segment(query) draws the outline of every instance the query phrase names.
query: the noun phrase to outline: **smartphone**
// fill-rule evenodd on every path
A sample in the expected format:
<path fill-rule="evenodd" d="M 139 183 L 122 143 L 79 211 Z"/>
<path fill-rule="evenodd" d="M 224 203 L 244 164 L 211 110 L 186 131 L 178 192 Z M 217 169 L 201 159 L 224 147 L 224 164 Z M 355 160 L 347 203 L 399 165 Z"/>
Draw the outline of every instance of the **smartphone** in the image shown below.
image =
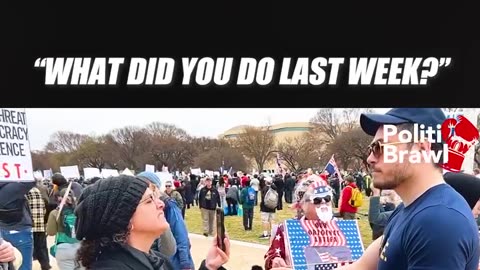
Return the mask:
<path fill-rule="evenodd" d="M 225 252 L 225 247 L 224 243 L 225 235 L 224 216 L 224 210 L 220 208 L 217 208 L 216 211 L 216 220 L 217 240 L 217 244 L 220 249 Z"/>

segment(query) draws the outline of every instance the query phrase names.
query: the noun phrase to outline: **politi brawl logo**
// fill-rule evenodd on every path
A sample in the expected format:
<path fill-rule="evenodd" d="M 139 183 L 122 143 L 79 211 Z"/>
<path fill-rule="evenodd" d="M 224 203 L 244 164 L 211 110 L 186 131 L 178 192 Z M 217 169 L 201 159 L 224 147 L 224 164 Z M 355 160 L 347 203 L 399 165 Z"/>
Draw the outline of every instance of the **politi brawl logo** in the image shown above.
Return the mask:
<path fill-rule="evenodd" d="M 434 127 L 416 124 L 413 125 L 413 132 L 409 130 L 404 130 L 398 131 L 397 126 L 393 125 L 384 125 L 383 148 L 385 163 L 402 163 L 407 160 L 411 163 L 418 163 L 426 161 L 431 161 L 435 163 L 442 163 L 442 167 L 446 170 L 454 172 L 459 172 L 461 170 L 465 155 L 471 147 L 477 144 L 479 140 L 479 132 L 476 126 L 471 123 L 465 116 L 461 115 L 455 118 L 447 118 L 442 125 L 438 125 Z M 443 149 L 436 151 L 398 150 L 398 144 L 416 143 L 426 141 L 433 143 L 443 143 Z M 397 141 L 391 142 L 393 137 L 397 137 Z"/>
<path fill-rule="evenodd" d="M 441 130 L 443 139 L 446 145 L 448 145 L 448 162 L 444 163 L 442 167 L 447 170 L 454 172 L 460 172 L 466 154 L 471 147 L 478 143 L 479 136 L 479 132 L 476 126 L 471 123 L 465 116 L 459 115 L 458 119 L 452 118 L 447 119 L 442 125 Z"/>

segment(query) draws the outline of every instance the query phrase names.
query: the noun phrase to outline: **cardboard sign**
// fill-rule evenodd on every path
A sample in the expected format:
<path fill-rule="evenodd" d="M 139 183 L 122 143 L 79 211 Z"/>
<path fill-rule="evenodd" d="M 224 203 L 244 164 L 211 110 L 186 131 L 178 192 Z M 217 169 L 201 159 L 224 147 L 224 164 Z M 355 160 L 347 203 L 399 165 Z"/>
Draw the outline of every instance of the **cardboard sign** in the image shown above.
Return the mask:
<path fill-rule="evenodd" d="M 85 179 L 90 179 L 96 177 L 102 177 L 102 174 L 101 174 L 99 169 L 97 168 L 84 168 L 83 171 L 84 171 L 84 175 Z"/>
<path fill-rule="evenodd" d="M 153 172 L 154 174 L 155 170 L 155 166 L 154 165 L 146 164 L 145 167 L 145 171 L 148 172 Z"/>
<path fill-rule="evenodd" d="M 80 178 L 80 176 L 79 169 L 77 165 L 73 165 L 75 166 L 61 166 L 60 169 L 61 174 L 67 179 L 69 179 L 76 178 L 76 179 Z"/>
<path fill-rule="evenodd" d="M 213 178 L 214 174 L 214 172 L 209 170 L 205 170 L 205 174 L 210 177 Z"/>
<path fill-rule="evenodd" d="M 302 220 L 287 220 L 284 222 L 285 234 L 285 245 L 288 265 L 292 265 L 295 270 L 334 269 L 341 266 L 351 264 L 357 260 L 362 256 L 364 249 L 358 224 L 356 220 L 333 220 L 324 224 L 318 220 Z"/>
<path fill-rule="evenodd" d="M 119 174 L 118 171 L 114 169 L 102 169 L 101 172 L 101 174 L 103 178 L 107 178 L 111 176 L 115 177 L 120 175 Z"/>
<path fill-rule="evenodd" d="M 25 109 L 20 109 L 0 108 L 0 181 L 34 181 L 31 155 L 27 129 Z"/>

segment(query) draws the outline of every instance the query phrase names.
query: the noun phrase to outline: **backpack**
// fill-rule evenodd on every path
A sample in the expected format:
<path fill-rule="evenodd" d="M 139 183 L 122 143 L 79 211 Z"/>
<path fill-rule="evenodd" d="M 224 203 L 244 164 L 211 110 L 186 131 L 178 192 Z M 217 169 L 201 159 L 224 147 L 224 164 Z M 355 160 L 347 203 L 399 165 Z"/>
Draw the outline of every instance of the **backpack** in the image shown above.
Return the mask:
<path fill-rule="evenodd" d="M 54 258 L 56 255 L 57 245 L 61 243 L 71 243 L 71 244 L 80 242 L 76 239 L 75 229 L 76 217 L 76 216 L 73 209 L 71 208 L 64 208 L 62 209 L 63 215 L 63 220 L 64 232 L 62 233 L 58 232 L 55 239 L 55 243 L 54 245 L 50 247 L 50 253 Z"/>
<path fill-rule="evenodd" d="M 351 187 L 352 189 L 352 194 L 350 200 L 348 201 L 350 206 L 355 207 L 361 207 L 363 204 L 363 195 L 358 188 L 355 188 Z"/>
<path fill-rule="evenodd" d="M 73 210 L 74 209 L 69 208 L 61 210 L 64 211 L 64 216 L 63 220 L 64 230 L 65 235 L 71 238 L 76 238 L 75 232 L 75 228 L 76 216 Z"/>
<path fill-rule="evenodd" d="M 277 208 L 278 204 L 278 193 L 270 187 L 266 194 L 264 198 L 264 204 L 267 208 L 272 209 L 273 209 Z"/>
<path fill-rule="evenodd" d="M 248 187 L 247 192 L 247 199 L 246 201 L 248 205 L 254 205 L 255 203 L 256 192 L 255 191 L 252 187 Z"/>

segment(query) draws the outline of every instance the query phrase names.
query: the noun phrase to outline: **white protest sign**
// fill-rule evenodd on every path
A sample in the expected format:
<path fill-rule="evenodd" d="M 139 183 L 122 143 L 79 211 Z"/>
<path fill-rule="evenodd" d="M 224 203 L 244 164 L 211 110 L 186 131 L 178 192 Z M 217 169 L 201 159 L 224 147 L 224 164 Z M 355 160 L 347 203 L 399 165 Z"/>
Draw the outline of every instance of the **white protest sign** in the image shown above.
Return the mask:
<path fill-rule="evenodd" d="M 194 168 L 196 169 L 191 169 L 191 174 L 197 175 L 201 175 L 201 168 Z"/>
<path fill-rule="evenodd" d="M 0 181 L 34 181 L 31 155 L 26 120 L 25 109 L 0 108 L 0 164 Z"/>
<path fill-rule="evenodd" d="M 125 168 L 121 174 L 123 175 L 134 176 L 134 173 L 127 168 Z"/>
<path fill-rule="evenodd" d="M 97 168 L 84 168 L 83 171 L 84 171 L 84 175 L 85 179 L 90 179 L 96 177 L 102 177 L 102 176 L 99 169 Z"/>
<path fill-rule="evenodd" d="M 35 171 L 34 174 L 34 178 L 37 179 L 43 179 L 43 176 L 41 171 Z"/>
<path fill-rule="evenodd" d="M 119 174 L 118 171 L 114 169 L 102 169 L 101 172 L 101 174 L 103 178 L 107 178 L 111 176 L 115 177 L 120 175 Z"/>
<path fill-rule="evenodd" d="M 155 166 L 154 165 L 146 164 L 145 167 L 145 171 L 149 172 L 153 172 L 154 174 L 155 170 Z"/>
<path fill-rule="evenodd" d="M 169 172 L 168 167 L 169 166 L 162 166 L 162 172 Z"/>
<path fill-rule="evenodd" d="M 75 166 L 61 166 L 60 169 L 61 174 L 67 179 L 74 178 L 80 178 L 80 176 L 79 169 L 77 165 L 73 165 Z"/>
<path fill-rule="evenodd" d="M 51 169 L 49 170 L 43 170 L 43 174 L 45 179 L 51 179 L 51 178 L 53 174 L 51 170 Z"/>
<path fill-rule="evenodd" d="M 165 183 L 166 181 L 170 181 L 174 182 L 173 177 L 170 173 L 166 172 L 156 172 L 155 174 L 158 176 L 161 182 L 161 186 L 160 188 L 163 192 L 165 189 Z"/>
<path fill-rule="evenodd" d="M 213 174 L 217 176 L 220 176 L 220 172 L 216 171 L 214 171 Z"/>
<path fill-rule="evenodd" d="M 209 176 L 209 177 L 213 177 L 214 176 L 214 172 L 209 170 L 205 170 L 205 174 Z"/>

